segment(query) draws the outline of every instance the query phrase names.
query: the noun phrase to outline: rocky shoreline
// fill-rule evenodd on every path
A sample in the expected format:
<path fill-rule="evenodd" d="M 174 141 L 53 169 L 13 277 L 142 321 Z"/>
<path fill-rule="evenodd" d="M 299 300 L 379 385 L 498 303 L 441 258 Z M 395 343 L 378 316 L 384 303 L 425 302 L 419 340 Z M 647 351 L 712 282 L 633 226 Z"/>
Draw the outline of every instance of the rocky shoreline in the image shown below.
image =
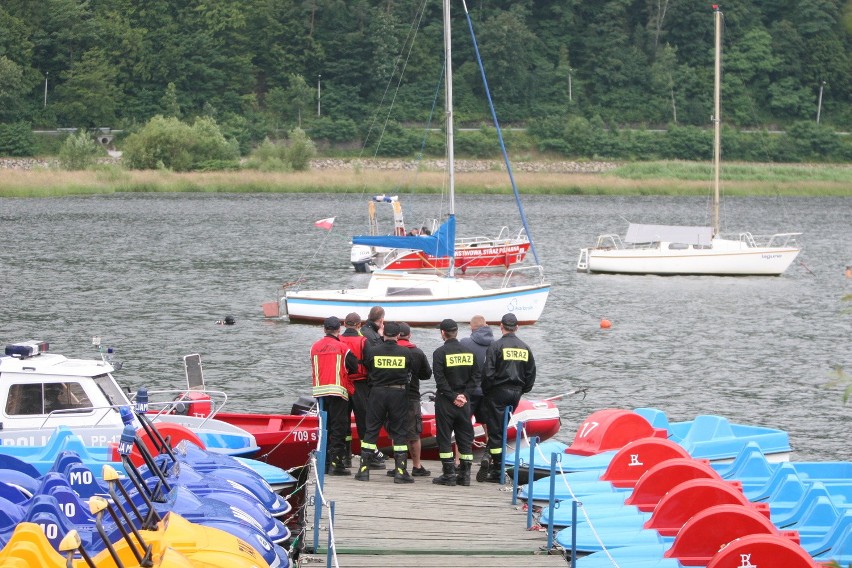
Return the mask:
<path fill-rule="evenodd" d="M 444 171 L 446 162 L 442 160 L 424 160 L 416 162 L 410 160 L 317 158 L 311 161 L 311 170 L 354 170 L 404 171 L 409 170 Z M 528 162 L 512 162 L 512 171 L 536 173 L 590 174 L 607 172 L 615 168 L 619 165 L 613 162 L 595 161 L 582 162 L 568 161 Z M 0 158 L 0 170 L 27 170 L 50 169 L 58 167 L 58 160 L 54 158 Z M 456 173 L 473 173 L 505 170 L 504 162 L 497 160 L 456 160 Z M 120 164 L 120 158 L 101 158 L 100 163 Z"/>

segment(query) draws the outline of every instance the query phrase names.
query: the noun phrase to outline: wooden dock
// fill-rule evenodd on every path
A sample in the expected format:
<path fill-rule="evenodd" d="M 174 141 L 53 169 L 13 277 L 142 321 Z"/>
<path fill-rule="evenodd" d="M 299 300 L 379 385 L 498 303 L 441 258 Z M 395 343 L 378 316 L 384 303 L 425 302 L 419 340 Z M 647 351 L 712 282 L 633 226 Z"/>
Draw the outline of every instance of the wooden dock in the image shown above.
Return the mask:
<path fill-rule="evenodd" d="M 566 567 L 568 563 L 559 549 L 548 554 L 546 532 L 527 529 L 527 514 L 520 501 L 514 507 L 511 502 L 511 492 L 494 483 L 477 483 L 474 478 L 479 462 L 474 463 L 471 487 L 433 485 L 432 478 L 441 473 L 441 464 L 435 461 L 424 461 L 423 465 L 432 472 L 432 477 L 416 477 L 415 484 L 395 484 L 385 471 L 372 470 L 370 482 L 359 482 L 350 477 L 325 477 L 324 500 L 334 503 L 334 546 L 338 567 L 477 567 Z M 315 552 L 300 555 L 299 566 L 326 565 L 329 534 L 329 514 L 325 508 L 320 524 L 318 548 Z M 313 548 L 315 509 L 310 505 L 307 509 L 305 543 L 309 550 Z M 309 488 L 309 497 L 314 495 L 315 484 Z"/>

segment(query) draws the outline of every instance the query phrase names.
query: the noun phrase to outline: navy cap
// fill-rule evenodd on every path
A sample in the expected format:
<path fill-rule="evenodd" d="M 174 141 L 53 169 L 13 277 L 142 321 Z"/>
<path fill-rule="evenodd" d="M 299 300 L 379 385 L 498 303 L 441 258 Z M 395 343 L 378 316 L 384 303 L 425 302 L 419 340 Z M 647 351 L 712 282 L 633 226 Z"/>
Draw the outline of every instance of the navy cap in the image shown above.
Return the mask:
<path fill-rule="evenodd" d="M 400 336 L 405 337 L 409 337 L 411 334 L 411 329 L 409 325 L 407 323 L 403 322 L 399 322 L 400 334 Z"/>
<path fill-rule="evenodd" d="M 508 313 L 501 317 L 501 324 L 505 327 L 515 327 L 518 325 L 518 321 L 516 317 L 513 313 Z"/>
<path fill-rule="evenodd" d="M 458 330 L 458 325 L 456 321 L 448 318 L 443 320 L 440 324 L 439 327 L 440 330 L 450 332 Z"/>
<path fill-rule="evenodd" d="M 383 333 L 384 337 L 396 337 L 400 335 L 400 325 L 396 322 L 384 322 Z"/>
<path fill-rule="evenodd" d="M 341 323 L 339 319 L 335 316 L 331 316 L 324 320 L 324 328 L 328 330 L 337 330 L 341 328 Z"/>

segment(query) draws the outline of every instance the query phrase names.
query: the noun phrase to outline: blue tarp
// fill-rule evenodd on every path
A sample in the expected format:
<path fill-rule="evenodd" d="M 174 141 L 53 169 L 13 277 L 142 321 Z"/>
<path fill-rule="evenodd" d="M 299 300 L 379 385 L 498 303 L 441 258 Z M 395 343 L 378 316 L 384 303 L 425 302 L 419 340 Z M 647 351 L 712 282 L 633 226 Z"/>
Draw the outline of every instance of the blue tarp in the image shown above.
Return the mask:
<path fill-rule="evenodd" d="M 441 225 L 433 235 L 419 236 L 356 236 L 351 239 L 353 244 L 390 248 L 419 250 L 438 258 L 454 256 L 455 232 L 455 217 L 451 215 L 446 222 Z"/>

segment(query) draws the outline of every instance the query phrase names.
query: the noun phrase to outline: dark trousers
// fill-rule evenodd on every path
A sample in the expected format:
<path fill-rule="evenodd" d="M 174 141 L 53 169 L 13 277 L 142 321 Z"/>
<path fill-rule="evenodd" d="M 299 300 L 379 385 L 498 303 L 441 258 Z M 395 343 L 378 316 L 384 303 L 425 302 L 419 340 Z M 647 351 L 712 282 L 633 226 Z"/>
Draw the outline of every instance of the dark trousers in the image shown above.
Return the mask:
<path fill-rule="evenodd" d="M 455 437 L 460 456 L 470 456 L 462 459 L 472 460 L 472 447 L 474 432 L 470 417 L 470 403 L 466 404 L 462 407 L 458 407 L 442 396 L 438 396 L 435 402 L 435 411 L 437 431 L 437 440 L 441 461 L 453 461 L 452 435 L 455 431 Z"/>
<path fill-rule="evenodd" d="M 407 442 L 406 438 L 408 418 L 408 400 L 405 388 L 393 388 L 378 386 L 373 386 L 370 391 L 368 405 L 365 436 L 363 441 L 375 447 L 381 429 L 385 424 L 392 440 L 396 451 L 407 451 Z M 404 447 L 406 450 L 397 450 L 398 447 Z"/>
<path fill-rule="evenodd" d="M 487 420 L 488 440 L 486 446 L 487 450 L 492 454 L 501 452 L 503 441 L 503 419 L 505 408 L 509 406 L 516 410 L 521 397 L 521 389 L 515 388 L 498 387 L 486 393 L 483 403 L 487 411 L 488 422 Z"/>
<path fill-rule="evenodd" d="M 359 440 L 364 440 L 366 433 L 366 421 L 368 402 L 370 391 L 370 387 L 366 379 L 354 381 L 355 393 L 350 398 L 350 405 L 355 417 L 356 429 L 358 434 Z"/>
<path fill-rule="evenodd" d="M 346 445 L 346 438 L 350 432 L 350 420 L 349 401 L 341 397 L 335 396 L 323 396 L 318 398 L 321 404 L 321 409 L 327 413 L 327 420 L 326 424 L 327 434 L 327 443 L 328 455 L 334 458 L 342 458 L 349 454 L 349 449 Z"/>

